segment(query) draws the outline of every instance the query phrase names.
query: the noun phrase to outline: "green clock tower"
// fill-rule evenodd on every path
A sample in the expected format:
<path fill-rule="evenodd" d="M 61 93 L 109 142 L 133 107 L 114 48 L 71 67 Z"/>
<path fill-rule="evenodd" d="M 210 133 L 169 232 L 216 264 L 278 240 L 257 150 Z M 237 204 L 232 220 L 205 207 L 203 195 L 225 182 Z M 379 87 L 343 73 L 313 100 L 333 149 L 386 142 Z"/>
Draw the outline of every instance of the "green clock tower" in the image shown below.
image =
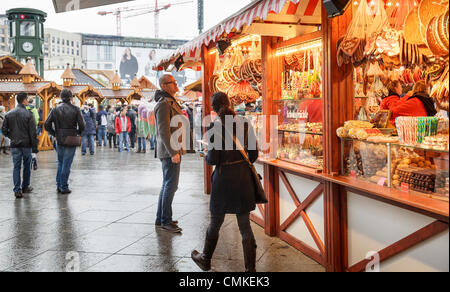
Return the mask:
<path fill-rule="evenodd" d="M 45 12 L 36 9 L 26 8 L 17 8 L 6 11 L 9 22 L 9 37 L 10 51 L 11 55 L 22 63 L 25 64 L 28 57 L 30 57 L 41 77 L 44 77 L 44 25 L 47 15 Z"/>

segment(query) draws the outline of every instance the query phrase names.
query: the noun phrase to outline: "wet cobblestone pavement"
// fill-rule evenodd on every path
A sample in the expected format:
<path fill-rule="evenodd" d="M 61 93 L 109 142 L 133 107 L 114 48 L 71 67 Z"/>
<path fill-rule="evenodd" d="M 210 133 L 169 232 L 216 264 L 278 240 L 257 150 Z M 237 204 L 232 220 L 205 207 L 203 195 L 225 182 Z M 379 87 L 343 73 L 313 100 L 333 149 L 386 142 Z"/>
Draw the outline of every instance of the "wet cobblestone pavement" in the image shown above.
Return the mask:
<path fill-rule="evenodd" d="M 66 196 L 56 194 L 55 178 L 57 165 L 55 152 L 39 152 L 39 170 L 32 172 L 32 186 L 35 192 L 25 195 L 24 199 L 16 200 L 12 192 L 12 166 L 11 157 L 0 153 L 0 271 L 64 271 L 75 266 L 78 261 L 80 271 L 144 272 L 148 271 L 183 272 L 196 272 L 201 270 L 190 260 L 190 250 L 201 249 L 209 218 L 209 196 L 203 195 L 203 171 L 201 159 L 195 155 L 188 155 L 183 159 L 180 186 L 173 203 L 174 217 L 183 229 L 183 233 L 177 236 L 155 228 L 156 207 L 161 181 L 161 163 L 153 157 L 153 152 L 145 154 L 114 152 L 108 148 L 100 148 L 94 156 L 82 156 L 77 152 L 72 169 L 70 184 L 73 194 Z M 325 271 L 322 267 L 279 239 L 266 236 L 262 228 L 252 223 L 258 246 L 257 257 L 257 271 L 263 272 L 302 271 Z M 239 272 L 244 270 L 241 240 L 235 217 L 229 214 L 226 218 L 212 263 L 214 272 Z"/>

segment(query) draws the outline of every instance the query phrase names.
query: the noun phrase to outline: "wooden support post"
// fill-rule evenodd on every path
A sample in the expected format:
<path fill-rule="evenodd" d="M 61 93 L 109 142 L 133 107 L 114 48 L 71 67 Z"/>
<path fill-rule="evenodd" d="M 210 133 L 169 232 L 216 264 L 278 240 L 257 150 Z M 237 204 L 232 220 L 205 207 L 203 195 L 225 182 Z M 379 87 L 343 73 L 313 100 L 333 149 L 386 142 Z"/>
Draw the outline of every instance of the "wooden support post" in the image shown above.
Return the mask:
<path fill-rule="evenodd" d="M 352 9 L 349 5 L 344 15 L 330 19 L 326 16 L 328 15 L 323 7 L 322 20 L 323 39 L 324 47 L 323 62 L 324 66 L 323 91 L 324 101 L 323 105 L 324 121 L 323 129 L 324 133 L 324 173 L 331 174 L 340 172 L 340 141 L 336 134 L 336 130 L 343 125 L 345 121 L 352 119 L 353 113 L 353 68 L 351 64 L 345 65 L 338 67 L 337 62 L 337 43 L 339 38 L 345 34 L 352 18 Z"/>
<path fill-rule="evenodd" d="M 206 46 L 202 46 L 201 51 L 201 55 L 203 67 L 202 76 L 202 90 L 203 102 L 202 100 L 203 108 L 203 113 L 202 118 L 209 116 L 211 112 L 211 99 L 212 93 L 209 87 L 209 81 L 214 73 L 215 62 L 216 54 L 209 54 L 208 50 Z M 205 194 L 211 194 L 211 187 L 212 167 L 207 164 L 205 159 L 204 164 L 204 190 Z M 206 127 L 202 127 L 204 135 L 206 132 Z"/>
<path fill-rule="evenodd" d="M 276 236 L 278 232 L 278 226 L 280 226 L 279 219 L 279 188 L 278 183 L 279 181 L 277 168 L 268 164 L 264 164 L 264 188 L 268 201 L 264 208 L 265 224 L 265 233 L 270 236 Z"/>
<path fill-rule="evenodd" d="M 275 52 L 274 45 L 278 43 L 281 39 L 276 37 L 261 36 L 261 53 L 263 68 L 263 82 L 262 87 L 263 109 L 263 115 L 265 115 L 266 123 L 265 134 L 267 141 L 264 142 L 270 142 L 273 137 L 270 137 L 271 133 L 270 118 L 271 115 L 275 114 L 273 100 L 280 99 L 281 93 L 281 77 L 282 67 L 280 59 L 275 56 Z M 279 223 L 278 192 L 278 173 L 275 167 L 266 164 L 264 170 L 264 186 L 268 202 L 265 206 L 264 214 L 265 218 L 265 233 L 270 236 L 274 236 L 277 235 Z M 268 153 L 271 151 L 277 151 L 271 147 L 267 152 L 270 157 L 274 157 L 275 153 Z"/>
<path fill-rule="evenodd" d="M 352 9 L 351 4 L 344 14 L 344 15 L 330 19 L 327 14 L 325 9 L 322 4 L 323 61 L 323 95 L 324 99 L 323 108 L 323 113 L 324 121 L 323 125 L 324 141 L 324 173 L 329 174 L 338 174 L 340 169 L 340 142 L 336 134 L 336 129 L 344 124 L 345 121 L 352 119 L 353 113 L 353 70 L 351 64 L 338 67 L 337 62 L 337 40 L 345 34 L 352 18 Z M 347 212 L 346 205 L 346 192 L 339 186 L 330 182 L 325 182 L 324 197 L 325 227 L 325 248 L 326 252 L 325 265 L 327 271 L 339 272 L 344 270 L 345 264 L 348 259 L 347 252 L 347 223 L 346 216 Z"/>
<path fill-rule="evenodd" d="M 44 127 L 43 126 L 42 133 L 39 138 L 39 140 L 38 149 L 41 151 L 52 150 L 53 148 L 48 132 L 46 131 Z M 43 121 L 45 124 L 45 121 L 48 117 L 49 114 L 50 102 L 52 96 L 49 94 L 47 90 L 45 90 L 42 96 L 40 93 L 39 95 L 42 99 L 43 117 Z"/>

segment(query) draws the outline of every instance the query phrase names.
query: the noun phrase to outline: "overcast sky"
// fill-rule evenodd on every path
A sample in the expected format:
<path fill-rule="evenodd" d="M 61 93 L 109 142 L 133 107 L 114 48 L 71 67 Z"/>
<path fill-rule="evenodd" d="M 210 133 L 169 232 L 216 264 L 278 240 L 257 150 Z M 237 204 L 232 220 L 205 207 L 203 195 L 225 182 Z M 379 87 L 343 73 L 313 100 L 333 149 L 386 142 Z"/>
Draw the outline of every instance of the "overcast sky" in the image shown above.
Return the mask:
<path fill-rule="evenodd" d="M 139 0 L 113 5 L 56 14 L 51 0 L 1 0 L 0 14 L 4 14 L 6 10 L 13 8 L 24 7 L 39 9 L 45 11 L 48 15 L 46 23 L 46 27 L 72 32 L 95 33 L 95 34 L 116 35 L 116 17 L 111 15 L 105 16 L 97 15 L 98 11 L 107 10 L 112 10 L 118 7 L 125 7 L 147 5 L 154 6 L 155 0 Z M 198 35 L 197 22 L 197 0 L 193 0 L 192 3 L 173 6 L 167 10 L 160 11 L 160 30 L 159 34 L 161 38 L 180 39 L 185 39 L 189 40 Z M 226 18 L 251 2 L 250 0 L 204 0 L 205 4 L 205 29 L 209 28 Z M 122 18 L 122 36 L 149 37 L 154 37 L 154 14 L 148 14 L 131 18 Z M 159 5 L 166 3 L 185 2 L 190 0 L 158 0 Z"/>

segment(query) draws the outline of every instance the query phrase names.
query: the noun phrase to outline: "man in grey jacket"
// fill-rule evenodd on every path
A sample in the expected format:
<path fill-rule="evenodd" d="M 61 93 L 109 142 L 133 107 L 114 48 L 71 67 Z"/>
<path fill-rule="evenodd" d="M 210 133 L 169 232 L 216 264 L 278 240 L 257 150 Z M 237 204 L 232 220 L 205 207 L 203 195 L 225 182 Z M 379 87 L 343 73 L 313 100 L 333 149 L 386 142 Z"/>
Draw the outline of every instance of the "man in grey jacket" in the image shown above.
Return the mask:
<path fill-rule="evenodd" d="M 155 223 L 156 227 L 161 227 L 165 230 L 170 232 L 177 233 L 181 232 L 181 228 L 177 224 L 178 222 L 172 220 L 172 204 L 175 193 L 178 188 L 180 170 L 181 156 L 186 153 L 186 147 L 183 143 L 183 139 L 174 139 L 173 134 L 182 130 L 186 134 L 185 123 L 177 124 L 176 128 L 171 125 L 171 120 L 185 118 L 181 108 L 173 96 L 179 91 L 176 81 L 173 76 L 165 74 L 161 77 L 159 81 L 161 89 L 156 92 L 155 97 L 156 104 L 155 109 L 155 118 L 157 143 L 155 154 L 162 162 L 163 178 L 163 183 L 159 198 L 156 222 Z"/>

